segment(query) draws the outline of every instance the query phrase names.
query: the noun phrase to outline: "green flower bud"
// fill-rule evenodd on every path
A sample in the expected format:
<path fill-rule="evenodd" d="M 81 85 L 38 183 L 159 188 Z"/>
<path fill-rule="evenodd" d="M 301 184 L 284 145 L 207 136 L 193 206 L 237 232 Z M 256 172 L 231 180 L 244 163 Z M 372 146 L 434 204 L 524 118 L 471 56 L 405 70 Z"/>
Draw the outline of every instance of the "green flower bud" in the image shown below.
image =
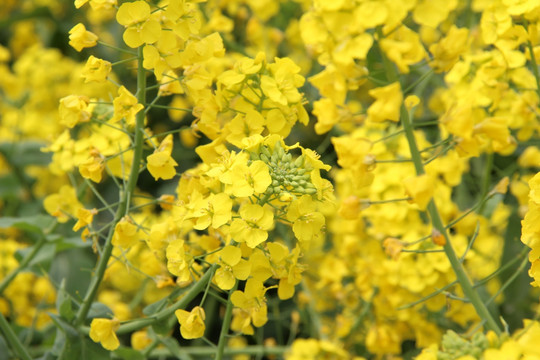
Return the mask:
<path fill-rule="evenodd" d="M 303 166 L 304 162 L 304 156 L 302 155 L 295 159 L 294 165 L 298 168 L 301 168 Z"/>

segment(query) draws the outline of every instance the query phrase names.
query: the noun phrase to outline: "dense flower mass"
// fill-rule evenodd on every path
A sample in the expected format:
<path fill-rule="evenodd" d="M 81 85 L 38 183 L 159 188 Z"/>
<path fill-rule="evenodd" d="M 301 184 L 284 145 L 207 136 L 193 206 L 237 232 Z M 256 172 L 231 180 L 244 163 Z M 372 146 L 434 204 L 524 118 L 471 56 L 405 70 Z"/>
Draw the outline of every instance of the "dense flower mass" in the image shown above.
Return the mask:
<path fill-rule="evenodd" d="M 493 360 L 498 359 L 539 359 L 538 288 L 540 284 L 540 68 L 540 2 L 528 0 L 413 0 L 260 0 L 95 0 L 7 1 L 0 3 L 0 351 L 9 358 L 123 359 L 156 358 L 282 358 L 290 360 L 343 359 Z"/>

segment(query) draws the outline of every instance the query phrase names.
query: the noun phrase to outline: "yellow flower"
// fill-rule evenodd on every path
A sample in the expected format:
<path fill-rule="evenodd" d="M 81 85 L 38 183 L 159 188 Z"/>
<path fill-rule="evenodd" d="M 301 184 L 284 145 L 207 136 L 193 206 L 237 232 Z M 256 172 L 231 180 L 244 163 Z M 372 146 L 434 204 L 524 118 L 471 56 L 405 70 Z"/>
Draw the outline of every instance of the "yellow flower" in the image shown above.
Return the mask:
<path fill-rule="evenodd" d="M 102 178 L 102 173 L 105 167 L 103 158 L 100 153 L 96 150 L 91 150 L 90 155 L 84 162 L 79 165 L 79 171 L 82 177 L 89 179 L 97 183 L 101 182 Z"/>
<path fill-rule="evenodd" d="M 129 47 L 136 48 L 144 44 L 151 44 L 155 42 L 160 38 L 161 32 L 161 26 L 159 21 L 150 18 L 151 16 L 151 12 L 149 4 L 145 1 L 139 1 L 123 3 L 117 12 L 116 19 L 120 24 L 126 27 L 123 36 L 124 41 Z"/>
<path fill-rule="evenodd" d="M 413 18 L 416 23 L 430 27 L 435 28 L 443 21 L 448 18 L 449 13 L 455 9 L 458 4 L 458 1 L 439 0 L 421 0 L 415 7 L 413 13 Z"/>
<path fill-rule="evenodd" d="M 375 98 L 376 100 L 367 110 L 368 117 L 369 121 L 380 122 L 387 120 L 398 122 L 400 118 L 400 108 L 403 98 L 399 82 L 396 82 L 389 85 L 369 90 L 369 95 Z"/>
<path fill-rule="evenodd" d="M 414 177 L 410 177 L 403 180 L 403 184 L 406 192 L 412 199 L 410 202 L 417 204 L 419 209 L 422 211 L 426 210 L 429 203 L 433 196 L 434 190 L 434 180 L 429 174 L 424 174 L 419 176 Z"/>
<path fill-rule="evenodd" d="M 85 122 L 89 121 L 91 117 L 91 113 L 88 111 L 89 99 L 85 96 L 70 95 L 60 99 L 59 109 L 60 123 L 68 127 L 68 128 L 72 128 L 79 123 Z"/>
<path fill-rule="evenodd" d="M 77 209 L 76 216 L 78 220 L 76 224 L 73 227 L 73 231 L 77 231 L 82 228 L 85 227 L 90 224 L 93 220 L 93 216 L 97 214 L 98 212 L 96 208 L 89 210 L 81 207 Z"/>
<path fill-rule="evenodd" d="M 43 204 L 45 209 L 50 215 L 55 216 L 60 223 L 65 223 L 70 219 L 70 215 L 74 215 L 78 208 L 82 208 L 82 204 L 78 201 L 75 190 L 72 186 L 65 185 L 60 188 L 59 192 L 47 196 L 44 200 Z"/>
<path fill-rule="evenodd" d="M 203 308 L 199 306 L 195 306 L 190 313 L 182 309 L 175 310 L 175 314 L 180 324 L 180 331 L 183 338 L 188 339 L 192 339 L 199 338 L 204 336 L 205 328 L 205 313 Z"/>
<path fill-rule="evenodd" d="M 302 98 L 302 96 L 297 88 L 303 85 L 304 79 L 299 73 L 300 69 L 290 58 L 276 58 L 275 63 L 267 65 L 273 76 L 263 75 L 261 77 L 261 89 L 265 95 L 269 97 L 273 101 L 281 105 L 285 105 L 300 102 Z"/>
<path fill-rule="evenodd" d="M 268 237 L 267 231 L 271 229 L 274 225 L 273 221 L 274 217 L 273 212 L 267 208 L 256 204 L 246 204 L 240 210 L 241 219 L 236 219 L 231 223 L 230 232 L 235 241 L 240 242 L 245 242 L 250 248 L 254 248 L 261 243 L 265 241 Z"/>
<path fill-rule="evenodd" d="M 161 143 L 159 147 L 155 150 L 153 154 L 147 157 L 147 167 L 149 171 L 156 181 L 160 178 L 165 180 L 172 179 L 176 174 L 175 166 L 178 165 L 175 160 L 171 157 L 173 142 L 172 134 L 168 134 Z"/>
<path fill-rule="evenodd" d="M 88 59 L 82 71 L 82 76 L 85 80 L 85 83 L 94 82 L 104 82 L 111 71 L 112 65 L 111 63 L 102 59 L 97 58 L 91 55 Z"/>
<path fill-rule="evenodd" d="M 135 115 L 145 107 L 143 105 L 138 103 L 137 98 L 130 93 L 124 86 L 121 86 L 118 91 L 118 95 L 113 101 L 114 110 L 114 114 L 111 120 L 114 121 L 120 121 L 123 117 L 128 125 L 135 125 Z"/>
<path fill-rule="evenodd" d="M 212 227 L 216 229 L 225 224 L 231 219 L 232 214 L 231 212 L 233 203 L 229 196 L 226 193 L 212 194 L 204 199 L 199 192 L 195 191 L 192 195 L 190 204 L 188 206 L 190 210 L 184 219 L 191 219 L 196 218 L 197 220 L 194 226 L 195 229 L 199 230 L 203 230 L 212 224 Z"/>
<path fill-rule="evenodd" d="M 262 281 L 251 278 L 247 280 L 244 291 L 235 290 L 231 296 L 231 300 L 235 307 L 242 309 L 247 315 L 246 320 L 249 319 L 254 326 L 259 327 L 263 326 L 268 321 L 267 312 L 267 308 L 265 296 L 266 289 L 265 289 Z M 249 322 L 244 327 L 249 328 Z"/>
<path fill-rule="evenodd" d="M 133 224 L 130 218 L 126 216 L 123 218 L 116 224 L 112 240 L 112 244 L 126 249 L 136 244 L 141 238 L 137 226 Z"/>
<path fill-rule="evenodd" d="M 467 49 L 469 38 L 469 30 L 466 28 L 457 28 L 454 24 L 444 38 L 437 43 L 431 45 L 429 49 L 433 56 L 433 59 L 430 64 L 436 72 L 448 71 L 456 64 L 459 59 L 461 54 L 465 52 Z"/>
<path fill-rule="evenodd" d="M 287 219 L 293 223 L 293 231 L 296 237 L 299 241 L 306 242 L 311 241 L 316 236 L 320 234 L 322 228 L 325 224 L 325 220 L 324 215 L 316 210 L 317 206 L 315 201 L 308 195 L 304 195 L 299 199 L 293 201 L 290 205 L 287 214 Z"/>
<path fill-rule="evenodd" d="M 167 266 L 168 271 L 172 274 L 178 277 L 178 281 L 182 282 L 186 282 L 190 280 L 189 260 L 185 252 L 184 243 L 184 239 L 175 239 L 170 241 L 168 245 L 166 250 Z"/>
<path fill-rule="evenodd" d="M 236 279 L 241 280 L 245 280 L 250 276 L 251 264 L 242 258 L 242 252 L 239 247 L 228 245 L 223 248 L 219 253 L 221 260 L 221 266 L 216 271 L 214 278 L 214 280 L 219 287 L 223 290 L 229 290 L 234 286 Z"/>
<path fill-rule="evenodd" d="M 418 34 L 404 25 L 401 26 L 389 36 L 380 40 L 380 47 L 385 52 L 386 56 L 396 64 L 400 72 L 405 74 L 409 73 L 409 66 L 419 62 L 427 56 Z"/>
<path fill-rule="evenodd" d="M 70 36 L 69 37 L 70 40 L 69 43 L 73 48 L 79 52 L 84 48 L 92 47 L 97 44 L 98 37 L 93 32 L 87 31 L 83 23 L 79 23 L 73 27 L 69 32 Z"/>
<path fill-rule="evenodd" d="M 131 341 L 132 347 L 136 350 L 142 350 L 152 343 L 152 339 L 148 336 L 148 332 L 145 330 L 135 331 L 131 336 Z"/>
<path fill-rule="evenodd" d="M 115 332 L 119 328 L 120 322 L 116 319 L 96 318 L 92 320 L 90 327 L 90 338 L 95 342 L 101 342 L 102 346 L 106 349 L 112 351 L 118 348 L 120 344 Z"/>
<path fill-rule="evenodd" d="M 239 163 L 231 168 L 230 178 L 231 180 L 231 185 L 229 188 L 233 195 L 237 197 L 245 197 L 253 195 L 255 193 L 261 194 L 265 192 L 268 187 L 272 182 L 267 164 L 259 160 L 257 160 L 252 162 L 249 166 Z"/>

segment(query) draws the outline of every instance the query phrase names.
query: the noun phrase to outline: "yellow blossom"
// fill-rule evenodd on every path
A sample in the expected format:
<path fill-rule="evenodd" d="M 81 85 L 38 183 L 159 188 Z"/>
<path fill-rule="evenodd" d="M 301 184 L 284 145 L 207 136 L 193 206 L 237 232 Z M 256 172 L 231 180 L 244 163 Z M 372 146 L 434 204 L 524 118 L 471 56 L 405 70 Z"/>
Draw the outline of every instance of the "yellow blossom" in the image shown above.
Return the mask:
<path fill-rule="evenodd" d="M 86 160 L 79 165 L 79 171 L 82 177 L 89 179 L 97 183 L 101 182 L 102 178 L 102 174 L 105 167 L 104 160 L 100 153 L 96 150 L 91 150 L 90 155 Z"/>
<path fill-rule="evenodd" d="M 144 349 L 152 343 L 152 339 L 148 336 L 148 332 L 145 330 L 141 330 L 134 332 L 131 336 L 131 343 L 132 347 L 136 350 L 142 350 Z"/>
<path fill-rule="evenodd" d="M 68 127 L 68 128 L 72 128 L 79 123 L 85 122 L 89 121 L 91 117 L 91 113 L 88 108 L 89 106 L 89 99 L 84 96 L 68 95 L 60 100 L 59 109 L 60 123 Z"/>
<path fill-rule="evenodd" d="M 135 115 L 145 107 L 143 105 L 138 103 L 137 98 L 130 93 L 124 86 L 121 86 L 118 91 L 118 96 L 113 100 L 114 112 L 113 116 L 112 121 L 118 121 L 124 119 L 128 125 L 135 125 Z"/>
<path fill-rule="evenodd" d="M 241 219 L 234 219 L 232 223 L 231 222 L 230 232 L 236 242 L 245 242 L 250 248 L 254 248 L 268 238 L 268 233 L 267 231 L 273 228 L 273 222 L 274 216 L 272 211 L 265 207 L 255 204 L 246 204 L 240 210 Z"/>
<path fill-rule="evenodd" d="M 178 277 L 178 281 L 183 282 L 189 281 L 190 277 L 189 260 L 188 256 L 185 251 L 185 243 L 183 239 L 175 239 L 170 241 L 166 249 L 167 267 L 170 273 Z"/>
<path fill-rule="evenodd" d="M 126 27 L 123 36 L 124 41 L 129 47 L 136 48 L 144 44 L 151 44 L 157 41 L 161 34 L 161 26 L 158 20 L 151 19 L 151 10 L 149 4 L 145 1 L 140 0 L 138 1 L 123 3 L 118 10 L 116 17 L 118 23 Z"/>
<path fill-rule="evenodd" d="M 243 259 L 241 250 L 239 247 L 228 245 L 222 249 L 219 253 L 221 260 L 221 266 L 216 271 L 214 278 L 217 285 L 224 290 L 228 290 L 232 288 L 236 282 L 236 279 L 241 280 L 245 280 L 249 277 L 251 269 L 251 263 Z"/>
<path fill-rule="evenodd" d="M 112 240 L 112 245 L 121 247 L 125 249 L 129 248 L 137 243 L 141 238 L 141 236 L 137 227 L 131 220 L 129 217 L 124 217 L 116 224 Z"/>
<path fill-rule="evenodd" d="M 398 122 L 400 118 L 400 109 L 403 98 L 399 82 L 395 82 L 389 85 L 369 90 L 369 95 L 375 98 L 376 100 L 367 110 L 368 117 L 369 121 L 380 122 L 387 120 Z"/>
<path fill-rule="evenodd" d="M 174 159 L 171 156 L 173 144 L 172 134 L 168 134 L 163 140 L 158 148 L 152 154 L 147 157 L 147 167 L 149 171 L 156 181 L 161 178 L 165 180 L 172 179 L 176 174 L 175 166 L 178 165 Z"/>
<path fill-rule="evenodd" d="M 69 32 L 70 35 L 69 38 L 70 39 L 69 44 L 75 49 L 79 52 L 84 48 L 92 47 L 97 44 L 98 37 L 93 32 L 87 31 L 83 23 L 79 23 L 73 27 Z"/>
<path fill-rule="evenodd" d="M 299 199 L 293 201 L 290 205 L 287 214 L 287 219 L 293 223 L 293 231 L 297 239 L 303 242 L 308 242 L 321 233 L 322 228 L 325 224 L 325 219 L 323 214 L 317 211 L 317 203 L 308 195 L 304 195 Z"/>
<path fill-rule="evenodd" d="M 88 59 L 82 71 L 82 75 L 85 80 L 85 83 L 94 82 L 104 82 L 111 71 L 112 65 L 111 63 L 105 60 L 97 58 L 91 55 Z"/>
<path fill-rule="evenodd" d="M 61 223 L 65 223 L 75 214 L 77 209 L 83 207 L 80 203 L 77 198 L 75 190 L 72 186 L 65 185 L 60 188 L 59 193 L 54 193 L 47 196 L 44 200 L 43 204 L 46 211 L 53 216 L 57 217 L 57 220 Z"/>
<path fill-rule="evenodd" d="M 120 344 L 115 332 L 119 328 L 120 324 L 119 320 L 115 319 L 96 318 L 92 320 L 90 327 L 90 338 L 95 342 L 100 342 L 105 349 L 112 351 L 118 348 Z"/>
<path fill-rule="evenodd" d="M 421 211 L 426 210 L 427 206 L 432 198 L 434 191 L 434 179 L 430 175 L 424 174 L 419 176 L 406 178 L 403 182 L 405 189 L 406 193 L 412 198 L 411 202 L 416 203 Z"/>
<path fill-rule="evenodd" d="M 251 278 L 247 280 L 244 290 L 245 291 L 235 290 L 231 296 L 231 300 L 235 307 L 237 307 L 247 312 L 249 318 L 254 326 L 259 327 L 263 325 L 267 322 L 267 308 L 265 296 L 266 289 L 261 281 Z"/>
<path fill-rule="evenodd" d="M 93 220 L 93 216 L 97 214 L 98 212 L 96 208 L 89 210 L 81 207 L 77 209 L 76 216 L 78 220 L 74 226 L 73 227 L 73 231 L 77 231 L 82 228 L 85 227 L 90 224 Z"/>
<path fill-rule="evenodd" d="M 204 321 L 205 319 L 205 313 L 203 308 L 199 306 L 195 306 L 190 312 L 188 312 L 182 309 L 175 310 L 175 314 L 180 324 L 180 330 L 181 334 L 184 339 L 195 339 L 204 336 L 205 329 L 206 329 Z"/>

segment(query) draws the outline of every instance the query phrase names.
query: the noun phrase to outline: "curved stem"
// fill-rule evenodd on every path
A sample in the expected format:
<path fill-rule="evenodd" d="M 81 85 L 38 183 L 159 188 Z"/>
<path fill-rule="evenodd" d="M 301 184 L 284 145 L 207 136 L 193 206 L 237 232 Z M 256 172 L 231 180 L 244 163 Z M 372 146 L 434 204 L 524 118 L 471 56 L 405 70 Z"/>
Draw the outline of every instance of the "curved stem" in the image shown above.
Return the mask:
<path fill-rule="evenodd" d="M 24 360 L 31 360 L 32 358 L 28 353 L 26 349 L 12 329 L 2 313 L 0 311 L 0 329 L 8 341 L 11 345 L 15 353 L 17 353 L 20 358 Z"/>
<path fill-rule="evenodd" d="M 427 209 L 431 219 L 432 226 L 440 232 L 444 236 L 446 243 L 443 248 L 466 297 L 470 300 L 479 316 L 486 322 L 486 327 L 495 332 L 498 336 L 502 333 L 501 329 L 492 316 L 478 294 L 475 290 L 462 264 L 459 260 L 451 243 L 451 240 L 445 227 L 437 207 L 432 198 L 428 205 Z M 417 175 L 421 175 L 425 173 L 423 163 L 418 149 L 410 119 L 410 115 L 404 105 L 402 105 L 401 112 L 401 119 L 410 150 Z"/>
<path fill-rule="evenodd" d="M 245 355 L 257 356 L 260 355 L 276 355 L 280 357 L 289 350 L 289 347 L 283 346 L 273 346 L 249 345 L 248 346 L 235 348 L 231 347 L 224 349 L 224 356 Z M 182 352 L 189 355 L 210 359 L 216 350 L 210 347 L 197 346 L 189 347 L 183 347 Z M 155 358 L 168 357 L 172 356 L 170 351 L 165 348 L 157 348 L 148 355 L 149 358 Z"/>
<path fill-rule="evenodd" d="M 40 240 L 34 246 L 31 252 L 20 262 L 19 266 L 7 275 L 0 283 L 0 294 L 2 294 L 9 284 L 12 282 L 22 269 L 24 269 L 36 255 L 39 251 L 46 241 L 46 239 L 43 235 Z"/>
<path fill-rule="evenodd" d="M 113 250 L 112 239 L 114 233 L 115 225 L 119 222 L 121 218 L 127 214 L 132 195 L 135 189 L 139 173 L 139 166 L 142 158 L 143 142 L 144 119 L 145 115 L 144 111 L 139 111 L 136 115 L 135 137 L 133 153 L 133 160 L 127 184 L 125 189 L 120 195 L 121 200 L 118 206 L 113 222 L 113 226 L 110 227 L 102 253 L 97 265 L 96 269 L 83 301 L 75 319 L 75 326 L 81 326 L 84 322 L 92 304 L 107 268 L 108 262 Z M 143 57 L 142 46 L 138 50 L 137 94 L 136 94 L 138 102 L 142 104 L 146 103 L 146 73 L 143 67 Z"/>
<path fill-rule="evenodd" d="M 222 360 L 223 358 L 226 342 L 227 336 L 229 331 L 229 327 L 232 319 L 232 313 L 233 305 L 231 299 L 233 292 L 237 289 L 238 285 L 238 281 L 237 280 L 235 286 L 230 290 L 227 304 L 223 322 L 219 338 L 218 347 L 216 353 L 216 360 Z"/>
<path fill-rule="evenodd" d="M 156 322 L 158 322 L 172 316 L 177 309 L 184 308 L 211 282 L 213 275 L 218 266 L 219 265 L 213 264 L 208 270 L 190 289 L 181 299 L 169 307 L 147 318 L 138 319 L 122 325 L 119 328 L 115 333 L 119 335 L 129 333 L 143 328 Z"/>

